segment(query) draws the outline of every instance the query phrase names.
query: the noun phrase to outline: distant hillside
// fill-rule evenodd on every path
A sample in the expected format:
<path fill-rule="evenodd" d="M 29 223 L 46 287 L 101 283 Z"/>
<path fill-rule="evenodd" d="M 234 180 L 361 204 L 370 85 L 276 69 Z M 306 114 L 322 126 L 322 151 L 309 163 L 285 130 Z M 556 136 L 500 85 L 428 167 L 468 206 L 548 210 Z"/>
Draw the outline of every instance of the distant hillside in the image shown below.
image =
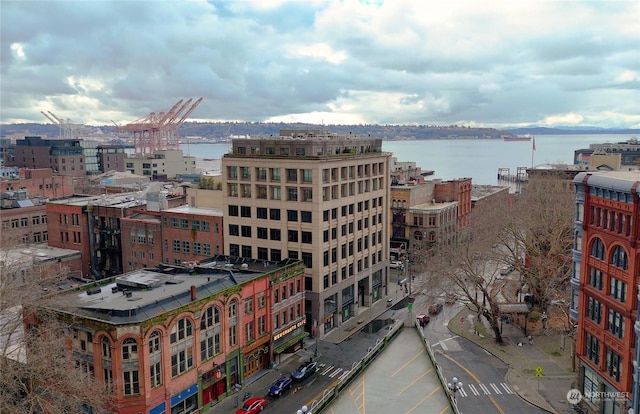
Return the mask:
<path fill-rule="evenodd" d="M 480 138 L 491 139 L 497 139 L 506 134 L 558 135 L 579 134 L 640 134 L 640 129 L 577 129 L 532 127 L 501 130 L 490 128 L 476 128 L 453 125 L 449 126 L 407 125 L 330 125 L 325 126 L 310 124 L 266 123 L 242 122 L 186 122 L 179 127 L 180 137 L 195 136 L 212 139 L 217 138 L 226 138 L 233 135 L 247 135 L 251 136 L 277 134 L 282 129 L 322 129 L 341 134 L 369 135 L 387 140 L 460 139 Z M 58 126 L 50 124 L 25 123 L 27 124 L 5 124 L 0 126 L 1 137 L 16 134 L 45 135 L 56 138 L 60 132 Z M 94 133 L 113 134 L 116 128 L 112 125 L 94 127 Z"/>
<path fill-rule="evenodd" d="M 524 128 L 513 128 L 506 129 L 509 133 L 517 135 L 529 134 L 534 135 L 567 135 L 578 134 L 582 135 L 589 134 L 640 134 L 640 129 L 611 129 L 592 127 L 559 127 L 555 128 L 539 127 L 528 127 Z"/>

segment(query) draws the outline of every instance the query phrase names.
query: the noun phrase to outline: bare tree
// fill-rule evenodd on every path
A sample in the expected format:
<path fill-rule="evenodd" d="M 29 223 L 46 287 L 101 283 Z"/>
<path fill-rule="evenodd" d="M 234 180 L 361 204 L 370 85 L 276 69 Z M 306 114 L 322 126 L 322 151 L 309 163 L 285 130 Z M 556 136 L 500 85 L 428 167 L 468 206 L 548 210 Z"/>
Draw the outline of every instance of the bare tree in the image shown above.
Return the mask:
<path fill-rule="evenodd" d="M 511 265 L 521 274 L 523 283 L 527 284 L 531 293 L 542 309 L 546 311 L 550 303 L 560 297 L 566 298 L 566 288 L 571 274 L 571 255 L 573 236 L 573 214 L 575 206 L 575 194 L 570 177 L 559 172 L 550 171 L 539 176 L 533 175 L 521 194 L 514 197 L 512 207 L 506 215 L 499 237 L 501 248 L 496 251 L 498 261 Z"/>
<path fill-rule="evenodd" d="M 459 230 L 456 242 L 446 248 L 437 249 L 439 253 L 429 258 L 428 263 L 429 271 L 437 281 L 436 285 L 446 293 L 454 292 L 470 303 L 469 308 L 478 313 L 478 319 L 482 316 L 488 321 L 495 338 L 496 342 L 502 342 L 502 336 L 500 331 L 499 306 L 501 299 L 500 294 L 504 281 L 499 279 L 499 266 L 492 254 L 492 248 L 498 236 L 497 225 L 503 216 L 502 211 L 507 208 L 499 202 L 488 202 L 477 207 L 472 211 L 469 226 Z"/>
<path fill-rule="evenodd" d="M 90 406 L 99 411 L 108 407 L 109 396 L 93 376 L 92 365 L 75 359 L 71 347 L 71 338 L 64 333 L 69 333 L 70 321 L 61 322 L 56 316 L 44 310 L 48 301 L 47 296 L 64 277 L 64 272 L 53 274 L 42 273 L 33 263 L 25 262 L 24 257 L 13 249 L 3 249 L 0 256 L 0 412 L 39 413 L 58 413 L 81 412 L 83 405 Z"/>

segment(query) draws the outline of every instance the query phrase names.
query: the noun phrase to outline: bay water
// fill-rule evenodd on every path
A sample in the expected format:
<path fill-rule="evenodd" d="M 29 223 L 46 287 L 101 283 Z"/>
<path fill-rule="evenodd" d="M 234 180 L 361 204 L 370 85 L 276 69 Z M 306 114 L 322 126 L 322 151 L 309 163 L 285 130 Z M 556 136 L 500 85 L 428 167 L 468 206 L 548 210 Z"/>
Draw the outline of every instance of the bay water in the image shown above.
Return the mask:
<path fill-rule="evenodd" d="M 472 178 L 473 184 L 498 185 L 497 173 L 499 168 L 509 168 L 511 174 L 515 175 L 518 167 L 538 167 L 550 164 L 561 164 L 570 165 L 574 163 L 574 151 L 587 148 L 594 143 L 609 143 L 626 141 L 634 136 L 625 134 L 586 134 L 582 135 L 543 135 L 535 136 L 535 152 L 533 148 L 534 141 L 513 141 L 507 142 L 500 139 L 481 139 L 459 140 L 450 139 L 427 140 L 383 141 L 383 151 L 392 152 L 399 162 L 414 162 L 423 170 L 434 170 L 434 174 L 426 179 L 436 178 L 447 180 L 459 178 Z M 199 144 L 182 143 L 180 147 L 184 153 L 196 157 L 198 167 L 219 172 L 221 156 L 231 151 L 231 143 Z"/>

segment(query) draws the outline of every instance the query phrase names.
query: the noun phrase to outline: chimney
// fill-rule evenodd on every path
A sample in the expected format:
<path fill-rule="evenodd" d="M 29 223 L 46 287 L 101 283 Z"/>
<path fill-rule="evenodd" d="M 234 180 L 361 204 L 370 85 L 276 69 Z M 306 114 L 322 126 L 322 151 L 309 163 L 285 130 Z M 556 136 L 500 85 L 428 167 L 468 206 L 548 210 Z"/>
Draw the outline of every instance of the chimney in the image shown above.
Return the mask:
<path fill-rule="evenodd" d="M 195 301 L 197 298 L 196 291 L 196 287 L 197 286 L 193 285 L 191 287 L 190 293 L 191 291 L 191 301 Z"/>

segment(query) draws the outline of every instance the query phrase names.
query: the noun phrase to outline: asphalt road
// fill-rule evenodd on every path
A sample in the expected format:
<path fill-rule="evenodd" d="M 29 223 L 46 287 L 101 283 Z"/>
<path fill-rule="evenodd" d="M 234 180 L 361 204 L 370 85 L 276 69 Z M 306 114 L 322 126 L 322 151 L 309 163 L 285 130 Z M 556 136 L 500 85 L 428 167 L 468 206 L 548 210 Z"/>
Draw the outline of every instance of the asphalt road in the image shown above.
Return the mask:
<path fill-rule="evenodd" d="M 463 383 L 462 389 L 456 392 L 458 407 L 462 413 L 505 414 L 515 413 L 530 414 L 546 413 L 546 411 L 531 405 L 519 397 L 516 393 L 505 381 L 505 377 L 508 367 L 500 360 L 475 344 L 450 332 L 447 325 L 451 317 L 457 314 L 463 305 L 459 303 L 452 305 L 446 305 L 441 313 L 437 315 L 432 315 L 430 323 L 424 328 L 425 335 L 432 345 L 432 349 L 445 377 L 450 383 L 453 377 L 457 377 L 458 381 Z M 421 306 L 420 301 L 416 299 L 416 310 Z"/>

